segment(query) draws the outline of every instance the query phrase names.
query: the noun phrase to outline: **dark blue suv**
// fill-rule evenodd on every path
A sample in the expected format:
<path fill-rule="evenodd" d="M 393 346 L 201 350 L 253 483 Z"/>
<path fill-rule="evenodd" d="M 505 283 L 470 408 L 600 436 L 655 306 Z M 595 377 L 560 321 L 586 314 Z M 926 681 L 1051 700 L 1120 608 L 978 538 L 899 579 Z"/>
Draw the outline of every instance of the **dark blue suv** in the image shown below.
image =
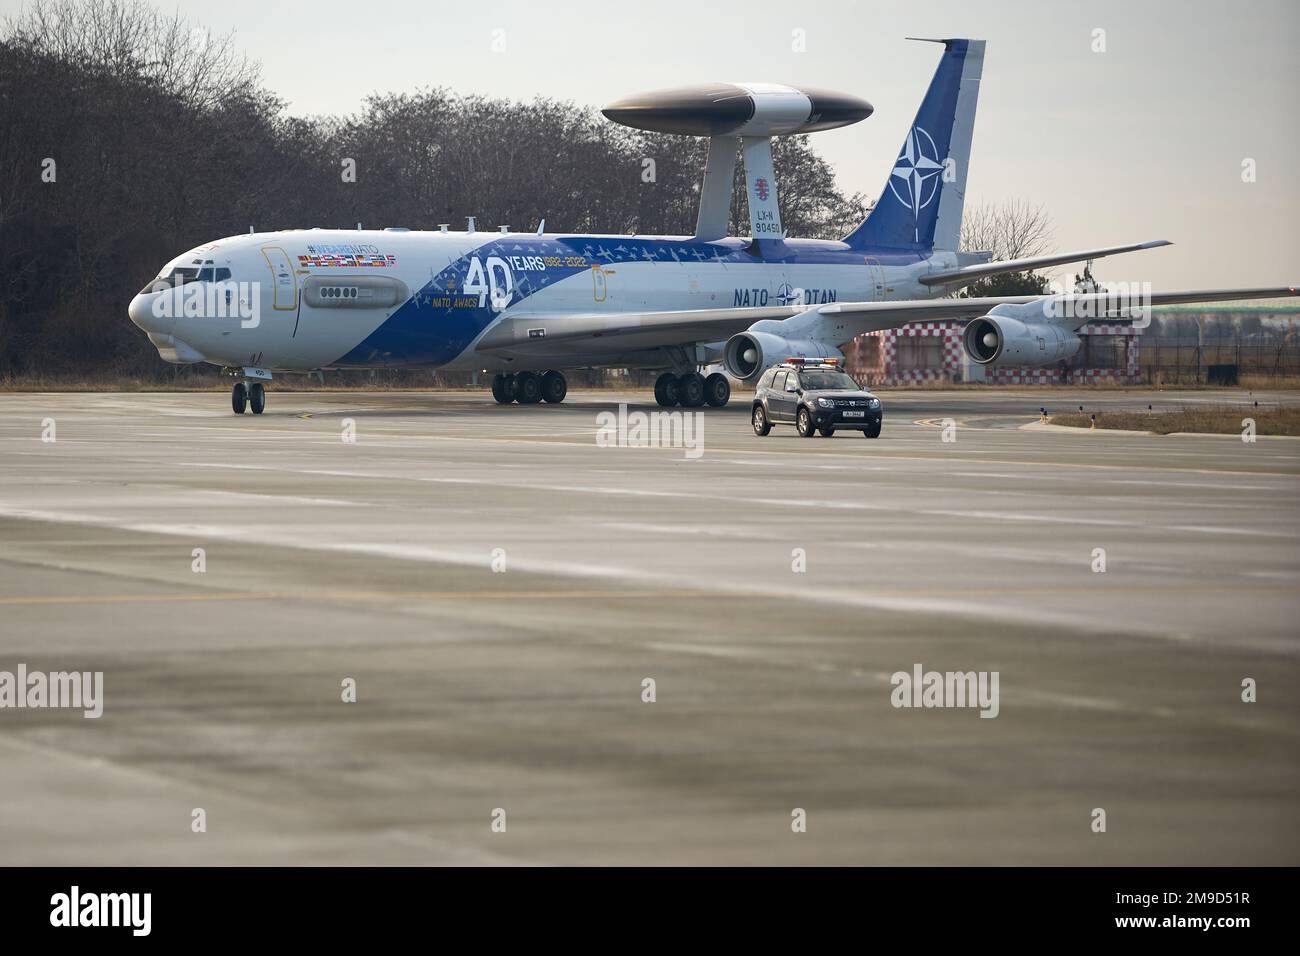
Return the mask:
<path fill-rule="evenodd" d="M 754 432 L 761 437 L 769 434 L 774 424 L 793 424 L 801 437 L 812 437 L 816 432 L 828 438 L 838 429 L 861 431 L 868 438 L 878 438 L 881 432 L 883 409 L 879 399 L 861 387 L 836 364 L 823 361 L 805 363 L 794 359 L 770 368 L 761 377 L 756 387 L 751 413 Z"/>

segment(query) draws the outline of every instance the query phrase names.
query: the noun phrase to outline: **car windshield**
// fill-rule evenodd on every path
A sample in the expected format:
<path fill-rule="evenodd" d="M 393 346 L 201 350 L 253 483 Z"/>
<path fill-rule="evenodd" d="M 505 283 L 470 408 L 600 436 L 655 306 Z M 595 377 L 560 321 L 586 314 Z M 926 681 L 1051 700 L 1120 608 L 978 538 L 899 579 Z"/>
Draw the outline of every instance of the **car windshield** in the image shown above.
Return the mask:
<path fill-rule="evenodd" d="M 806 390 L 826 390 L 830 389 L 859 390 L 857 383 L 847 374 L 838 370 L 808 370 L 799 372 L 799 379 L 801 387 Z"/>

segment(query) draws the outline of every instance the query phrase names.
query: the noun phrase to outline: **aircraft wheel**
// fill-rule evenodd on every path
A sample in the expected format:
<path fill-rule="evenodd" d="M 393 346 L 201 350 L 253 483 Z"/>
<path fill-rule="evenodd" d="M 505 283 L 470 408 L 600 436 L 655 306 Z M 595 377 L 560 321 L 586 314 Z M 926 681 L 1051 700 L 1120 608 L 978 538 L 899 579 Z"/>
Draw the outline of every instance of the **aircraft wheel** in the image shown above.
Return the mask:
<path fill-rule="evenodd" d="M 514 375 L 499 373 L 493 377 L 492 386 L 492 393 L 496 402 L 500 404 L 511 404 L 515 399 L 515 380 Z"/>
<path fill-rule="evenodd" d="M 756 434 L 761 437 L 768 435 L 772 429 L 772 425 L 768 418 L 762 405 L 756 403 L 753 407 L 751 419 L 753 428 Z"/>
<path fill-rule="evenodd" d="M 657 379 L 654 389 L 654 395 L 657 403 L 664 407 L 671 407 L 678 404 L 679 396 L 678 378 L 671 373 L 664 373 Z"/>
<path fill-rule="evenodd" d="M 705 400 L 710 407 L 724 407 L 728 404 L 731 392 L 731 388 L 727 376 L 721 373 L 715 372 L 708 376 L 705 382 Z"/>
<path fill-rule="evenodd" d="M 248 400 L 250 409 L 254 415 L 261 415 L 265 409 L 266 395 L 263 384 L 259 382 L 255 382 L 248 386 Z"/>
<path fill-rule="evenodd" d="M 246 408 L 248 397 L 248 390 L 246 386 L 243 382 L 236 382 L 232 388 L 232 407 L 235 414 L 244 414 Z"/>
<path fill-rule="evenodd" d="M 563 401 L 567 393 L 567 381 L 564 375 L 557 371 L 549 371 L 542 377 L 541 384 L 542 398 L 548 403 L 557 404 Z"/>
<path fill-rule="evenodd" d="M 699 373 L 690 373 L 679 377 L 678 382 L 678 400 L 683 407 L 696 408 L 705 404 L 705 380 Z"/>
<path fill-rule="evenodd" d="M 542 389 L 541 380 L 536 374 L 529 372 L 520 372 L 515 377 L 515 399 L 522 405 L 529 405 L 538 403 L 542 398 Z"/>
<path fill-rule="evenodd" d="M 811 414 L 807 408 L 801 406 L 797 414 L 796 423 L 797 432 L 802 437 L 808 438 L 813 437 L 816 431 Z"/>

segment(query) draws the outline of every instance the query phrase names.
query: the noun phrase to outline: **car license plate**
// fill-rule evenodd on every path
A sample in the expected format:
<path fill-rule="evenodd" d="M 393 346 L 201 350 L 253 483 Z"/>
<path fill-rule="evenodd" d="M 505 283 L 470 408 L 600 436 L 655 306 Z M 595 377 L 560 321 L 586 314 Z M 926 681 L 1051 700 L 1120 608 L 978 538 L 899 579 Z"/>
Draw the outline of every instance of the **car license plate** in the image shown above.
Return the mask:
<path fill-rule="evenodd" d="M 865 418 L 865 411 L 845 411 L 841 414 L 846 418 Z"/>

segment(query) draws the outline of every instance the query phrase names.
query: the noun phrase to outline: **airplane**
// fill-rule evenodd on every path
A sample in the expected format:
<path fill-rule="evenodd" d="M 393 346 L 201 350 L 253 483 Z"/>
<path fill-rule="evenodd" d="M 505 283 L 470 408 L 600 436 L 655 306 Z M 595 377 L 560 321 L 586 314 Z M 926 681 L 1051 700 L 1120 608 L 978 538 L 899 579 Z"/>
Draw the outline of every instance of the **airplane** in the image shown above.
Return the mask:
<path fill-rule="evenodd" d="M 499 404 L 561 403 L 567 391 L 565 369 L 603 367 L 660 370 L 653 394 L 660 406 L 726 406 L 733 379 L 751 384 L 770 366 L 792 358 L 843 359 L 841 348 L 860 334 L 920 322 L 966 318 L 963 347 L 976 365 L 1048 366 L 1069 358 L 1081 347 L 1078 331 L 1091 318 L 1133 316 L 1108 293 L 952 298 L 951 294 L 974 280 L 1168 245 L 1162 240 L 993 262 L 989 253 L 959 251 L 959 237 L 985 42 L 944 38 L 940 62 L 876 204 L 858 227 L 839 241 L 788 238 L 781 224 L 771 137 L 836 128 L 868 117 L 873 107 L 857 97 L 762 83 L 714 84 L 633 96 L 604 110 L 616 123 L 710 138 L 694 236 L 578 235 L 537 232 L 479 231 L 471 217 L 466 230 L 291 230 L 234 236 L 207 243 L 170 261 L 130 303 L 128 314 L 168 362 L 217 364 L 234 376 L 232 409 L 262 414 L 273 373 L 341 369 L 436 368 L 493 372 L 492 393 Z M 1295 287 L 1152 293 L 1143 305 L 1290 296 Z M 726 236 L 737 155 L 743 156 L 751 236 Z"/>

